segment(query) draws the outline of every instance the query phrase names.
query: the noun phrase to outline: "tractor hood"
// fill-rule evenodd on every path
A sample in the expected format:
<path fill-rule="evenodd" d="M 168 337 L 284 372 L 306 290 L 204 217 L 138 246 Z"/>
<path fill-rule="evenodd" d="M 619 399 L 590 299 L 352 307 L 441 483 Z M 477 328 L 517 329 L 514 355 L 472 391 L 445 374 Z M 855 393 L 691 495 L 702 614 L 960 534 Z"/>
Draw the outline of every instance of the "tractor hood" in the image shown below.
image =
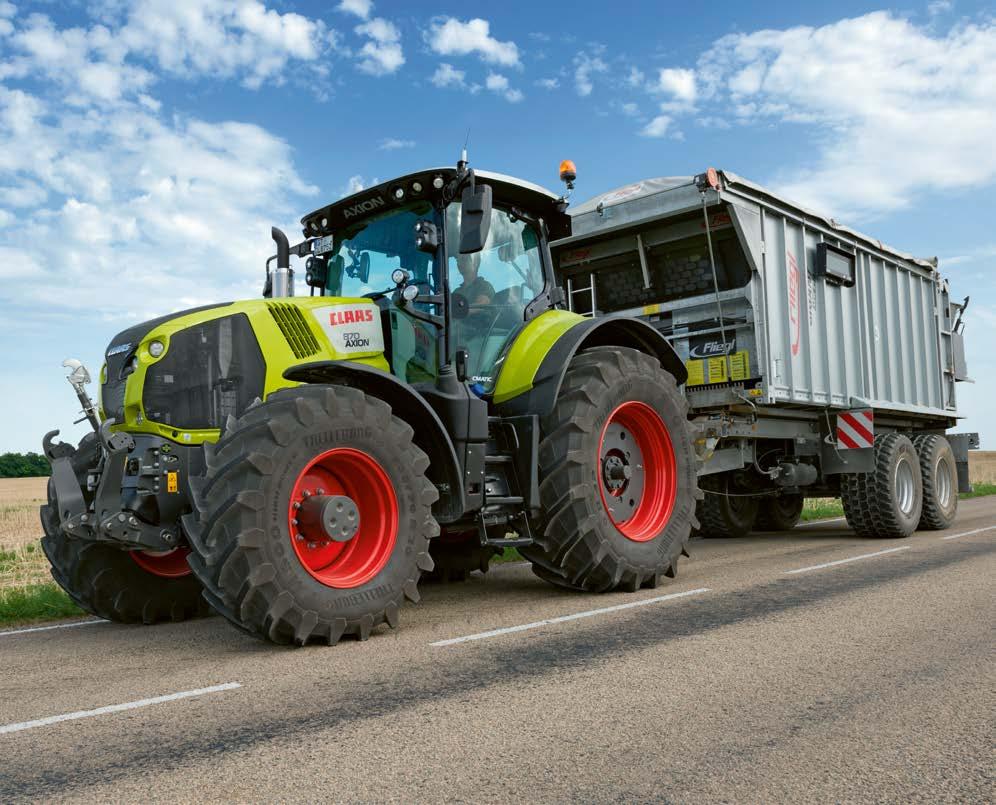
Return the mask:
<path fill-rule="evenodd" d="M 370 299 L 329 297 L 291 297 L 278 299 L 256 299 L 199 307 L 148 321 L 122 331 L 109 343 L 101 376 L 101 418 L 110 418 L 130 432 L 147 432 L 187 444 L 216 439 L 228 416 L 240 416 L 256 399 L 293 384 L 283 379 L 283 373 L 299 364 L 320 361 L 354 361 L 387 371 L 380 311 Z"/>

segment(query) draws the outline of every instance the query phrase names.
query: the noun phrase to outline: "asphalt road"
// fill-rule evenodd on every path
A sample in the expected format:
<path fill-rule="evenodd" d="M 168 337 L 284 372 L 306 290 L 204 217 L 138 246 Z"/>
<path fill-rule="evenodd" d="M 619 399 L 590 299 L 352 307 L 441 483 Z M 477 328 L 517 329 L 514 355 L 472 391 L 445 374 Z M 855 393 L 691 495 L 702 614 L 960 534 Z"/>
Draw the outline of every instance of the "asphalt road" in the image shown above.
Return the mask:
<path fill-rule="evenodd" d="M 902 542 L 858 540 L 838 521 L 743 540 L 696 541 L 674 584 L 634 594 L 586 595 L 559 592 L 536 579 L 525 565 L 506 565 L 461 585 L 424 587 L 422 604 L 404 609 L 401 630 L 380 630 L 367 642 L 293 650 L 267 646 L 239 633 L 217 618 L 148 628 L 100 624 L 0 635 L 0 800 L 157 801 L 265 800 L 598 802 L 993 801 L 994 788 L 996 497 L 963 501 L 957 524 L 947 532 L 922 533 Z"/>

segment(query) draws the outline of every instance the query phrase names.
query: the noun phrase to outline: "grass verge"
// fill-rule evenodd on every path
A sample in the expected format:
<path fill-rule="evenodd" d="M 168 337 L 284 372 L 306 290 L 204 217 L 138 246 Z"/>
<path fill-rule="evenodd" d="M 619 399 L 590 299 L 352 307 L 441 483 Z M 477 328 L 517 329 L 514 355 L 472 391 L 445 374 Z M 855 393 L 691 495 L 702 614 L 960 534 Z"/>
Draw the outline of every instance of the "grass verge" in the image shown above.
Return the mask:
<path fill-rule="evenodd" d="M 49 582 L 0 590 L 0 625 L 17 625 L 56 619 L 77 617 L 85 614 L 56 584 Z"/>

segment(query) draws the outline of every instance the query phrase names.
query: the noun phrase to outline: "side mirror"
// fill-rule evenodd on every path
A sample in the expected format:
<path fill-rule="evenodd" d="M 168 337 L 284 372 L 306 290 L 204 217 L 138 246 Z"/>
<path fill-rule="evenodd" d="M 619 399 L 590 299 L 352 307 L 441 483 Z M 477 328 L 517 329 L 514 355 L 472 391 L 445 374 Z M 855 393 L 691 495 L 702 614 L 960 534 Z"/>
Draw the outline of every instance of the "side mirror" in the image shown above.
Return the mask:
<path fill-rule="evenodd" d="M 487 185 L 477 185 L 474 189 L 467 187 L 461 195 L 460 254 L 471 254 L 479 252 L 483 249 L 487 240 L 491 223 L 492 201 L 492 188 Z"/>

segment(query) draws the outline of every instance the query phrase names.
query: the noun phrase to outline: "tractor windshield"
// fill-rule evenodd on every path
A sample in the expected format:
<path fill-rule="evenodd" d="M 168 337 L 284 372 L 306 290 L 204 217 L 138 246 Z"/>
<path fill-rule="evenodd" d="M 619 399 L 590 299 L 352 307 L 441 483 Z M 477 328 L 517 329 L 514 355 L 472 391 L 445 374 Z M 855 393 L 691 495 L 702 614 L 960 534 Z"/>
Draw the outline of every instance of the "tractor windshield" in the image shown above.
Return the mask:
<path fill-rule="evenodd" d="M 421 202 L 366 219 L 335 235 L 334 250 L 328 261 L 328 279 L 324 295 L 358 297 L 392 287 L 391 273 L 399 268 L 406 269 L 424 293 L 436 293 L 436 276 L 432 269 L 432 256 L 416 249 L 414 233 L 417 221 L 434 218 L 430 203 Z"/>
<path fill-rule="evenodd" d="M 538 231 L 534 225 L 518 217 L 511 211 L 495 207 L 492 211 L 491 227 L 484 249 L 476 254 L 459 255 L 452 249 L 448 261 L 449 285 L 454 298 L 462 297 L 458 306 L 467 311 L 464 317 L 453 317 L 453 343 L 457 349 L 465 349 L 468 353 L 468 375 L 488 392 L 492 389 L 495 378 L 495 366 L 505 347 L 524 324 L 526 305 L 544 290 L 544 276 Z M 459 243 L 460 203 L 452 203 L 447 210 L 447 237 L 450 244 Z"/>

